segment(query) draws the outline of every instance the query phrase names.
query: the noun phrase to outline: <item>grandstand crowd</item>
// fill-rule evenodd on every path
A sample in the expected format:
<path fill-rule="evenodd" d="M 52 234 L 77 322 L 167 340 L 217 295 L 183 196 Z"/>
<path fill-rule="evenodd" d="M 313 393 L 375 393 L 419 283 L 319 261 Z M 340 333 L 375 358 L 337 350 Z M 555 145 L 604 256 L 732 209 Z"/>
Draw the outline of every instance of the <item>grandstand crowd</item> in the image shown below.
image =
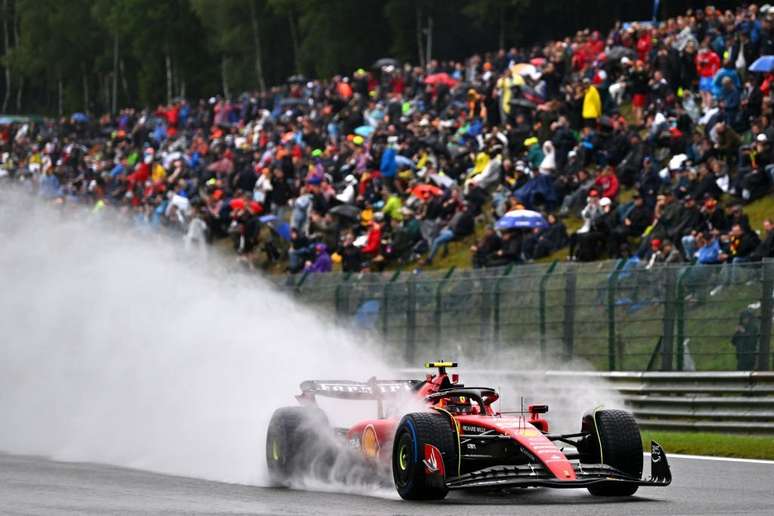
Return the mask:
<path fill-rule="evenodd" d="M 470 248 L 473 267 L 484 267 L 534 261 L 569 245 L 569 259 L 581 261 L 637 256 L 649 267 L 661 262 L 736 263 L 774 256 L 774 224 L 768 218 L 762 227 L 751 227 L 744 206 L 771 194 L 774 181 L 774 56 L 765 71 L 749 71 L 756 59 L 774 54 L 774 7 L 750 5 L 724 12 L 710 7 L 656 23 L 619 23 L 606 35 L 590 30 L 541 45 L 473 56 L 464 61 L 433 61 L 424 69 L 385 58 L 351 74 L 322 81 L 297 76 L 265 93 L 245 93 L 237 98 L 181 99 L 154 109 L 130 109 L 97 118 L 81 113 L 57 120 L 5 119 L 0 127 L 1 181 L 18 183 L 41 198 L 63 208 L 86 207 L 94 217 L 124 220 L 141 233 L 172 232 L 203 252 L 215 241 L 230 241 L 242 261 L 295 271 L 328 272 L 337 264 L 343 271 L 380 270 L 393 264 L 431 265 L 452 241 L 477 238 Z M 495 230 L 494 222 L 514 209 L 540 211 L 548 223 L 533 229 Z M 583 224 L 569 235 L 565 223 L 577 216 Z"/>

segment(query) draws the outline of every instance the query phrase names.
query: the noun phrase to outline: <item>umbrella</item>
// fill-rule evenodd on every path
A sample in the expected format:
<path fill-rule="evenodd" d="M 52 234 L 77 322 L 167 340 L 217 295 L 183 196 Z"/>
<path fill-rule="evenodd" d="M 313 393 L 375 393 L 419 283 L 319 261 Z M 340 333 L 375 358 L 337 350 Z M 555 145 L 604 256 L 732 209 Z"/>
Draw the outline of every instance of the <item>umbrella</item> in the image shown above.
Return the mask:
<path fill-rule="evenodd" d="M 534 102 L 521 98 L 517 98 L 510 101 L 511 106 L 522 107 L 528 109 L 534 109 L 538 106 Z"/>
<path fill-rule="evenodd" d="M 72 122 L 79 123 L 84 123 L 88 122 L 89 118 L 88 115 L 85 114 L 81 112 L 75 112 L 71 117 Z"/>
<path fill-rule="evenodd" d="M 275 215 L 270 215 L 259 216 L 259 221 L 264 224 L 265 224 L 279 235 L 283 240 L 290 241 L 291 239 L 290 231 L 290 227 L 288 223 L 284 221 Z"/>
<path fill-rule="evenodd" d="M 424 80 L 425 84 L 433 85 L 444 84 L 450 87 L 452 87 L 456 85 L 458 81 L 452 77 L 447 73 L 435 73 L 427 76 Z"/>
<path fill-rule="evenodd" d="M 374 131 L 376 129 L 372 126 L 368 125 L 358 126 L 354 131 L 355 133 L 356 134 L 365 138 L 369 137 Z"/>
<path fill-rule="evenodd" d="M 360 210 L 355 206 L 347 204 L 341 204 L 331 209 L 330 212 L 331 214 L 336 215 L 342 218 L 346 218 L 352 220 L 358 220 L 360 216 Z"/>
<path fill-rule="evenodd" d="M 435 196 L 439 196 L 443 194 L 443 190 L 436 186 L 428 184 L 419 184 L 412 189 L 411 192 L 412 195 L 424 201 L 428 200 L 431 197 Z"/>
<path fill-rule="evenodd" d="M 774 70 L 774 55 L 767 55 L 759 57 L 756 61 L 755 60 L 749 68 L 749 71 L 756 72 L 761 72 L 765 73 Z"/>
<path fill-rule="evenodd" d="M 508 212 L 495 223 L 495 228 L 500 230 L 521 229 L 544 228 L 549 225 L 541 213 L 529 210 L 518 209 Z"/>
<path fill-rule="evenodd" d="M 377 60 L 377 61 L 373 63 L 372 67 L 377 69 L 392 66 L 396 68 L 400 66 L 400 62 L 393 58 L 382 58 Z"/>
<path fill-rule="evenodd" d="M 395 158 L 396 163 L 399 169 L 414 169 L 415 167 L 414 162 L 409 158 L 405 156 L 401 155 L 396 155 Z"/>
<path fill-rule="evenodd" d="M 520 63 L 511 67 L 512 74 L 517 74 L 521 76 L 533 76 L 539 73 L 535 65 L 528 63 Z"/>

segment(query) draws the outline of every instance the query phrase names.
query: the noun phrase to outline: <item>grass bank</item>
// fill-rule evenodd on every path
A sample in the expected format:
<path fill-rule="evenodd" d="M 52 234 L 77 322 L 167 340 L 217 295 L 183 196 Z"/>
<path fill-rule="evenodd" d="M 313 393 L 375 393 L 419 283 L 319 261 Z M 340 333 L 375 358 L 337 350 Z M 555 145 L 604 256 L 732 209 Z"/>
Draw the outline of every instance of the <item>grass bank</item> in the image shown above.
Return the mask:
<path fill-rule="evenodd" d="M 774 460 L 774 437 L 768 436 L 740 435 L 714 433 L 659 431 L 643 431 L 642 436 L 645 450 L 649 450 L 649 441 L 654 440 L 663 446 L 667 454 L 684 454 L 742 458 Z"/>

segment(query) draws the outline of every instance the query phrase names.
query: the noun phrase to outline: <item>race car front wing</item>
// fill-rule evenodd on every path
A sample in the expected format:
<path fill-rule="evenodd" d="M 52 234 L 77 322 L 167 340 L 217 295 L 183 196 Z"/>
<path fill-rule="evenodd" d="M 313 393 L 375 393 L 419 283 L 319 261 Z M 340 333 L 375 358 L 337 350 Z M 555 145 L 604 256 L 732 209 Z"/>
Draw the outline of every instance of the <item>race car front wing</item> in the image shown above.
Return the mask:
<path fill-rule="evenodd" d="M 578 462 L 573 463 L 576 476 L 575 480 L 562 480 L 552 475 L 549 470 L 540 464 L 510 465 L 494 466 L 471 472 L 446 480 L 446 484 L 449 489 L 493 489 L 515 487 L 581 488 L 601 483 L 618 483 L 660 487 L 667 486 L 671 483 L 672 478 L 666 455 L 659 443 L 651 441 L 651 478 L 643 479 L 630 476 L 613 467 L 603 464 L 582 464 Z"/>

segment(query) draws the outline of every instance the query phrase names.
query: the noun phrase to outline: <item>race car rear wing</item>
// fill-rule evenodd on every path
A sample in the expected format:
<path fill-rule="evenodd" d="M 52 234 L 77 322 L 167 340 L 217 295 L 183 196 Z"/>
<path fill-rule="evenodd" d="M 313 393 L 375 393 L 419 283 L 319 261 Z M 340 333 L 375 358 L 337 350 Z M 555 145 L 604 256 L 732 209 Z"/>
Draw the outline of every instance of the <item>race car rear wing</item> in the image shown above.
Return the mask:
<path fill-rule="evenodd" d="M 386 397 L 396 396 L 405 393 L 413 392 L 419 382 L 415 380 L 379 380 L 372 378 L 366 382 L 358 382 L 342 380 L 311 380 L 302 382 L 300 386 L 302 393 L 301 397 L 312 401 L 315 396 L 352 400 L 380 400 Z"/>

